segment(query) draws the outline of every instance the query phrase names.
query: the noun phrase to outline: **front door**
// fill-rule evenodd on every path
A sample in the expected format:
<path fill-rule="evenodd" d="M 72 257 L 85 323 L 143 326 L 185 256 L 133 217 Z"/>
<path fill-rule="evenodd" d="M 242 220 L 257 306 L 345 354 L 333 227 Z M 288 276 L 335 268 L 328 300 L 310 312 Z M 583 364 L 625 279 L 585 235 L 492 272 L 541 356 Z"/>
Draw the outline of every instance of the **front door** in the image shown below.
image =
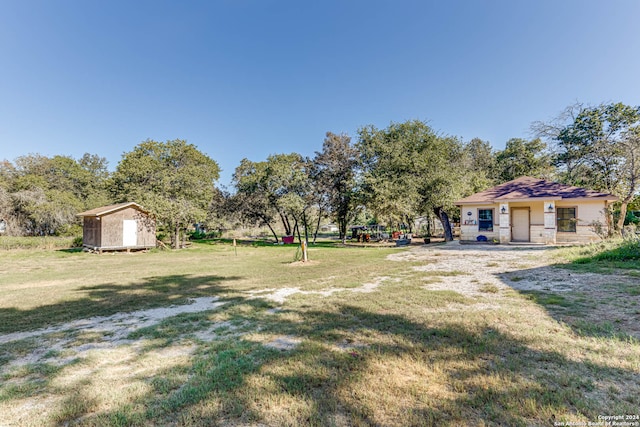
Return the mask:
<path fill-rule="evenodd" d="M 530 242 L 530 230 L 529 209 L 527 208 L 521 209 L 513 208 L 512 211 L 512 241 L 517 242 Z"/>
<path fill-rule="evenodd" d="M 123 220 L 123 247 L 132 247 L 137 245 L 137 220 Z"/>

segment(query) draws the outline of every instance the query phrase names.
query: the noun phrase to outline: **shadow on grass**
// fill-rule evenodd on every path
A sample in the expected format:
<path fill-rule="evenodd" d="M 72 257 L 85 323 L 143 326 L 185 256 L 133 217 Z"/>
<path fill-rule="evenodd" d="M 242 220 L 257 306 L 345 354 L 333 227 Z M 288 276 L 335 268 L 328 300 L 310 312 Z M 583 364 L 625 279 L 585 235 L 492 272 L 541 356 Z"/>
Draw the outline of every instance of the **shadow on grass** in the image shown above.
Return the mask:
<path fill-rule="evenodd" d="M 26 310 L 11 308 L 0 308 L 0 334 L 31 330 L 54 326 L 61 323 L 97 316 L 106 316 L 118 313 L 185 303 L 191 298 L 210 296 L 229 291 L 227 284 L 241 278 L 237 276 L 224 276 L 210 275 L 202 276 L 180 275 L 171 275 L 159 277 L 150 277 L 140 282 L 128 284 L 109 283 L 78 288 L 76 292 L 80 295 L 78 299 L 47 305 L 43 305 Z"/>
<path fill-rule="evenodd" d="M 73 248 L 58 249 L 57 251 L 59 252 L 68 253 L 79 253 L 83 252 L 83 248 L 79 247 L 75 247 Z"/>
<path fill-rule="evenodd" d="M 266 327 L 262 331 L 303 338 L 302 344 L 290 351 L 277 351 L 244 337 L 211 342 L 202 346 L 191 364 L 181 366 L 190 375 L 186 382 L 174 382 L 170 371 L 162 371 L 152 378 L 138 377 L 140 381 L 151 382 L 152 389 L 132 402 L 101 414 L 78 411 L 64 421 L 82 420 L 80 424 L 130 425 L 146 423 L 188 425 L 248 424 L 287 425 L 507 425 L 513 426 L 546 425 L 569 414 L 596 419 L 598 412 L 597 404 L 584 395 L 598 388 L 592 380 L 596 369 L 601 380 L 625 378 L 636 373 L 620 369 L 577 362 L 555 352 L 539 351 L 487 325 L 471 327 L 453 323 L 435 327 L 411 321 L 401 315 L 374 313 L 359 307 L 343 304 L 330 311 L 286 311 L 304 317 L 304 322 L 277 320 L 266 314 L 264 302 L 238 301 L 242 305 L 257 308 Z M 341 350 L 335 346 L 347 337 L 371 337 L 366 345 Z M 640 401 L 636 400 L 628 405 L 631 411 Z"/>
<path fill-rule="evenodd" d="M 580 336 L 603 338 L 613 338 L 623 341 L 640 342 L 640 328 L 638 328 L 638 320 L 640 301 L 640 287 L 634 278 L 624 274 L 604 274 L 600 272 L 595 273 L 591 265 L 577 264 L 568 269 L 563 265 L 525 269 L 498 275 L 501 281 L 526 298 L 543 307 L 549 316 L 570 327 Z"/>
<path fill-rule="evenodd" d="M 241 246 L 261 247 L 270 248 L 295 248 L 301 245 L 300 244 L 297 239 L 292 244 L 283 244 L 282 241 L 277 243 L 272 239 L 236 239 L 236 245 Z M 365 244 L 349 241 L 345 245 L 339 240 L 320 240 L 313 243 L 310 239 L 309 248 L 338 249 L 352 248 L 357 247 L 361 248 L 372 247 L 379 247 L 374 244 Z M 215 245 L 217 244 L 232 245 L 234 239 L 225 239 L 218 238 L 214 239 L 193 240 L 193 243 L 205 245 Z"/>

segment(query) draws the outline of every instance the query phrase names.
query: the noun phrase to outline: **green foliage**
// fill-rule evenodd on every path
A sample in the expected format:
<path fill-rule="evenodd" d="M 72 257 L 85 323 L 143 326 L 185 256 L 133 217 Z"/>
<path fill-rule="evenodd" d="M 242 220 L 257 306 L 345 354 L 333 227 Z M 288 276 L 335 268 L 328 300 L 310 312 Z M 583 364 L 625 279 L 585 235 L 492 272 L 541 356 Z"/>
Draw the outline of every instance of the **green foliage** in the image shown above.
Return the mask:
<path fill-rule="evenodd" d="M 448 222 L 445 211 L 456 212 L 455 201 L 468 193 L 476 181 L 473 164 L 463 144 L 454 138 L 437 135 L 428 125 L 420 121 L 416 120 L 403 123 L 392 123 L 388 128 L 381 130 L 368 126 L 360 129 L 357 147 L 359 151 L 362 174 L 361 190 L 363 203 L 378 217 L 392 224 L 397 223 L 411 224 L 417 215 L 434 212 L 442 220 L 446 231 Z M 452 166 L 452 161 L 456 161 L 456 167 Z"/>
<path fill-rule="evenodd" d="M 622 229 L 626 216 L 627 206 L 640 191 L 640 107 L 627 106 L 621 103 L 612 103 L 591 107 L 581 108 L 574 120 L 559 131 L 556 137 L 559 149 L 558 162 L 564 169 L 566 180 L 571 183 L 586 186 L 616 195 L 620 198 L 620 214 L 615 226 L 618 230 Z"/>
<path fill-rule="evenodd" d="M 619 244 L 612 248 L 594 254 L 591 258 L 592 261 L 640 261 L 640 239 L 624 239 Z"/>
<path fill-rule="evenodd" d="M 469 170 L 469 175 L 470 193 L 481 191 L 495 184 L 499 183 L 495 175 L 497 170 L 496 157 L 491 146 L 490 142 L 482 140 L 478 138 L 474 138 L 464 146 L 465 158 L 467 162 L 467 167 Z"/>
<path fill-rule="evenodd" d="M 215 230 L 213 231 L 205 231 L 207 232 L 199 231 L 194 231 L 189 233 L 189 239 L 192 240 L 198 240 L 213 239 L 220 238 L 221 234 L 222 233 L 216 230 Z"/>
<path fill-rule="evenodd" d="M 78 236 L 74 238 L 72 244 L 70 245 L 74 248 L 82 247 L 83 243 L 83 238 L 82 236 Z"/>
<path fill-rule="evenodd" d="M 277 235 L 271 225 L 275 218 L 279 218 L 287 235 L 292 235 L 298 222 L 306 217 L 306 211 L 312 203 L 311 164 L 310 160 L 297 153 L 271 155 L 264 162 L 253 162 L 244 158 L 234 174 L 234 184 L 236 188 L 235 205 L 245 219 L 269 226 L 277 241 Z"/>
<path fill-rule="evenodd" d="M 67 235 L 76 234 L 79 223 L 76 214 L 81 211 L 109 203 L 108 194 L 106 190 L 107 166 L 106 160 L 96 155 L 85 154 L 79 161 L 67 156 L 55 156 L 51 158 L 36 154 L 16 158 L 14 165 L 6 161 L 0 165 L 0 213 L 8 223 L 8 234 L 17 235 Z"/>
<path fill-rule="evenodd" d="M 574 248 L 566 248 L 559 253 L 571 262 L 568 266 L 571 268 L 588 268 L 589 271 L 600 272 L 608 272 L 614 269 L 623 269 L 629 271 L 628 275 L 636 271 L 640 271 L 640 239 L 636 237 L 629 237 L 631 238 L 610 240 Z"/>
<path fill-rule="evenodd" d="M 636 225 L 640 224 L 640 211 L 628 211 L 625 220 L 625 225 L 633 224 Z"/>
<path fill-rule="evenodd" d="M 550 155 L 546 153 L 546 144 L 539 139 L 529 141 L 519 138 L 513 138 L 508 141 L 504 150 L 497 152 L 495 158 L 495 177 L 498 182 L 504 182 L 513 180 L 523 176 L 546 177 L 552 172 L 553 167 Z"/>
<path fill-rule="evenodd" d="M 219 167 L 217 163 L 198 150 L 195 146 L 180 140 L 167 141 L 165 143 L 147 140 L 136 146 L 130 153 L 125 153 L 112 178 L 112 190 L 118 201 L 136 201 L 154 213 L 159 222 L 167 226 L 171 232 L 174 243 L 174 247 L 178 247 L 180 230 L 184 229 L 190 224 L 203 221 L 206 217 L 215 191 L 214 183 L 219 177 Z"/>
<path fill-rule="evenodd" d="M 358 151 L 351 143 L 351 138 L 345 134 L 339 135 L 327 132 L 323 145 L 322 152 L 317 152 L 314 161 L 314 173 L 316 190 L 320 195 L 321 205 L 324 198 L 330 210 L 332 216 L 338 225 L 340 239 L 346 240 L 347 226 L 357 213 L 357 193 L 356 172 Z"/>

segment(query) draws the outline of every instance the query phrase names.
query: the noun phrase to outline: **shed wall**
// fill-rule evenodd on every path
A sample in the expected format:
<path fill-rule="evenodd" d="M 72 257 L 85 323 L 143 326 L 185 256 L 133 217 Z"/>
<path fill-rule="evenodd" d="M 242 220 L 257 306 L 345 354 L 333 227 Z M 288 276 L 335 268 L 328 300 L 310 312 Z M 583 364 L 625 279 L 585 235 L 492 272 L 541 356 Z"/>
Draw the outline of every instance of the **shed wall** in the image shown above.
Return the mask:
<path fill-rule="evenodd" d="M 97 218 L 93 217 L 84 217 L 83 222 L 83 244 L 87 246 L 101 246 L 101 225 Z"/>
<path fill-rule="evenodd" d="M 126 220 L 135 220 L 137 225 L 136 242 L 135 246 L 129 246 L 127 247 L 146 248 L 155 247 L 156 241 L 156 234 L 155 221 L 149 215 L 134 208 L 129 207 L 125 209 L 107 214 L 99 218 L 89 217 L 84 217 L 83 245 L 94 248 L 111 249 L 121 249 L 125 248 L 123 238 L 123 222 Z"/>
<path fill-rule="evenodd" d="M 125 218 L 127 211 L 134 210 L 129 208 L 125 210 L 109 214 L 101 217 L 102 237 L 102 241 L 100 247 L 108 248 L 109 247 L 123 247 L 123 220 L 129 218 Z"/>
<path fill-rule="evenodd" d="M 154 219 L 148 215 L 141 212 L 137 211 L 137 215 L 134 216 L 134 219 L 136 219 L 138 228 L 137 237 L 137 245 L 143 247 L 156 247 L 156 225 Z"/>

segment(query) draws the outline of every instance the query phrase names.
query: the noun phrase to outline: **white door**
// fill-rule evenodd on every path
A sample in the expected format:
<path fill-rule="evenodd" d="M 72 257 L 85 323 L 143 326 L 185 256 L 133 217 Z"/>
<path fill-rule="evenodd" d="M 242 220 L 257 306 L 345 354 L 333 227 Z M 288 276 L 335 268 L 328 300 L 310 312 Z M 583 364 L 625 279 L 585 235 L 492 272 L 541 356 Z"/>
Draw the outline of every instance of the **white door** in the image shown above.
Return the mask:
<path fill-rule="evenodd" d="M 123 247 L 130 247 L 137 246 L 137 220 L 123 220 Z"/>
<path fill-rule="evenodd" d="M 530 231 L 529 214 L 529 208 L 525 209 L 512 209 L 512 241 L 519 242 L 529 242 L 530 240 L 529 229 Z"/>

